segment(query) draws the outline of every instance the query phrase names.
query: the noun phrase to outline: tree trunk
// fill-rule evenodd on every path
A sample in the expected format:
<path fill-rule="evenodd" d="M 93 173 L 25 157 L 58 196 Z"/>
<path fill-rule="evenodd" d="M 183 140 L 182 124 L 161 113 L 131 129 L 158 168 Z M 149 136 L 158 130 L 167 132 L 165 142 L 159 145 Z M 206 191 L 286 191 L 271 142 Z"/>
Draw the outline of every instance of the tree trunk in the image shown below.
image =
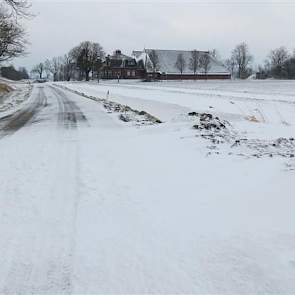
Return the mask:
<path fill-rule="evenodd" d="M 85 78 L 87 82 L 91 79 L 89 79 L 89 74 L 90 72 L 89 71 L 85 71 Z"/>

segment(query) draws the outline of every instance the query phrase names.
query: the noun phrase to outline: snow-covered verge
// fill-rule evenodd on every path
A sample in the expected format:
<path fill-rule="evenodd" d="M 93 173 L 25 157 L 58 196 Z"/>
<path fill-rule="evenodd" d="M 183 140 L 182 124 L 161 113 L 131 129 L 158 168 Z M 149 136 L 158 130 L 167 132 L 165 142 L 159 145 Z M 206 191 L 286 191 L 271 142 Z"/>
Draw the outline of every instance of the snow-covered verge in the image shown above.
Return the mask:
<path fill-rule="evenodd" d="M 137 126 L 158 124 L 163 123 L 159 119 L 153 116 L 145 111 L 141 111 L 134 109 L 127 105 L 125 105 L 111 101 L 107 98 L 101 98 L 88 95 L 82 92 L 76 91 L 69 88 L 64 85 L 56 85 L 73 93 L 81 96 L 98 102 L 102 104 L 109 114 L 114 114 L 119 113 L 120 115 L 118 117 L 120 120 L 126 123 L 131 122 Z"/>
<path fill-rule="evenodd" d="M 4 83 L 1 83 L 0 81 L 0 95 L 2 95 L 6 93 L 10 93 L 8 92 L 12 91 L 12 88 L 8 85 Z"/>
<path fill-rule="evenodd" d="M 27 101 L 27 100 L 30 96 L 32 89 L 33 86 L 31 84 L 23 82 L 16 82 L 1 78 L 0 77 L 0 118 L 1 118 L 10 114 L 21 108 L 22 108 L 22 104 Z M 2 88 L 3 91 L 1 91 Z"/>

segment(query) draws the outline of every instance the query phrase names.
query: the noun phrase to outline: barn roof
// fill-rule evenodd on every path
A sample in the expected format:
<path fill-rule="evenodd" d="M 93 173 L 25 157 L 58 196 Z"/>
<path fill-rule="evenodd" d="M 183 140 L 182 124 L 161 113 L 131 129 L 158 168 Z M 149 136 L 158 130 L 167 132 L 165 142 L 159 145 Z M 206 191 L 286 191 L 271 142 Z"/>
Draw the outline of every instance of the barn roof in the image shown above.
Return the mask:
<path fill-rule="evenodd" d="M 179 74 L 179 70 L 177 69 L 175 65 L 178 55 L 181 54 L 183 55 L 186 65 L 183 74 L 193 74 L 193 72 L 189 67 L 191 55 L 192 51 L 184 50 L 169 50 L 149 49 L 145 49 L 140 56 L 136 50 L 136 55 L 137 59 L 149 59 L 149 55 L 153 50 L 157 54 L 159 62 L 159 72 L 169 74 Z M 210 68 L 207 74 L 230 74 L 229 72 L 221 62 L 210 56 Z M 150 71 L 154 70 L 150 67 L 150 62 L 147 62 L 147 70 Z M 200 54 L 210 54 L 207 52 L 203 51 L 199 51 Z M 200 68 L 197 73 L 202 74 L 202 70 Z"/>

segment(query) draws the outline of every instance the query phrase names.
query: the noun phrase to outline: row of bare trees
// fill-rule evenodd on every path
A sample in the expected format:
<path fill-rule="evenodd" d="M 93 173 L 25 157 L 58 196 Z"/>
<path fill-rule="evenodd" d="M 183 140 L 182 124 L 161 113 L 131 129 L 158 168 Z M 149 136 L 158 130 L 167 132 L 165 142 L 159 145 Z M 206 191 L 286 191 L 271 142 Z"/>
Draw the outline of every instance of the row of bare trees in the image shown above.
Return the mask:
<path fill-rule="evenodd" d="M 18 81 L 21 80 L 26 80 L 30 78 L 26 68 L 22 67 L 18 68 L 20 69 L 14 69 L 16 68 L 12 65 L 8 65 L 0 68 L 0 72 L 1 76 L 10 80 Z"/>
<path fill-rule="evenodd" d="M 0 0 L 0 63 L 22 55 L 25 53 L 25 49 L 27 44 L 26 37 L 26 33 L 24 29 L 21 25 L 19 21 L 20 18 L 25 18 L 30 16 L 28 11 L 30 6 L 29 2 L 26 0 Z"/>
<path fill-rule="evenodd" d="M 191 52 L 191 56 L 189 60 L 189 64 L 187 64 L 187 62 L 183 54 L 182 53 L 178 54 L 174 65 L 181 75 L 182 75 L 188 66 L 191 71 L 193 71 L 194 75 L 196 76 L 198 72 L 202 71 L 206 76 L 209 71 L 211 66 L 211 57 L 212 57 L 210 52 L 206 53 L 201 53 L 200 51 L 194 50 L 192 51 Z M 151 64 L 150 66 L 151 66 L 154 72 L 158 72 L 160 64 L 159 62 L 159 58 L 155 50 L 152 50 L 149 54 L 149 60 Z"/>
<path fill-rule="evenodd" d="M 189 64 L 187 65 L 186 61 L 182 53 L 178 54 L 175 66 L 177 68 L 181 75 L 182 75 L 188 65 L 189 69 L 194 73 L 195 77 L 199 71 L 202 71 L 206 76 L 209 71 L 211 67 L 211 57 L 209 51 L 208 53 L 200 52 L 196 50 L 191 51 L 191 56 L 189 60 Z"/>
<path fill-rule="evenodd" d="M 69 51 L 69 53 L 61 57 L 51 59 L 39 64 L 35 66 L 32 72 L 37 74 L 41 79 L 45 73 L 47 77 L 52 77 L 54 81 L 76 79 L 89 81 L 90 78 L 95 79 L 99 79 L 99 75 L 105 54 L 100 44 L 88 41 L 81 43 Z M 262 73 L 264 78 L 270 77 L 277 78 L 282 78 L 295 79 L 295 51 L 291 55 L 285 47 L 281 47 L 270 51 L 264 66 L 259 66 L 259 72 Z M 252 66 L 253 57 L 247 44 L 244 42 L 237 45 L 232 51 L 230 58 L 224 61 L 224 64 L 235 78 L 246 79 L 253 73 Z M 213 59 L 218 60 L 218 54 L 216 50 L 209 52 L 202 52 L 193 50 L 188 61 L 181 53 L 177 56 L 175 67 L 182 75 L 188 67 L 196 77 L 201 72 L 207 75 L 211 68 Z M 149 62 L 155 73 L 159 70 L 160 63 L 156 51 L 152 50 L 149 54 Z"/>
<path fill-rule="evenodd" d="M 258 66 L 258 73 L 257 77 L 263 79 L 267 78 L 282 79 L 295 79 L 295 50 L 291 52 L 285 47 L 281 47 L 277 48 L 270 51 L 263 65 Z M 232 52 L 231 57 L 225 61 L 225 64 L 231 73 L 233 77 L 244 79 L 248 77 L 253 73 L 252 66 L 253 57 L 250 52 L 248 45 L 244 42 L 235 47 Z"/>
<path fill-rule="evenodd" d="M 187 68 L 193 72 L 196 77 L 199 72 L 201 72 L 206 76 L 210 70 L 212 66 L 212 60 L 215 59 L 215 61 L 219 59 L 219 55 L 216 49 L 208 52 L 202 52 L 195 50 L 191 51 L 191 56 L 188 62 L 182 53 L 178 54 L 175 64 L 175 68 L 178 70 L 181 75 L 184 73 Z M 244 79 L 248 77 L 252 74 L 252 65 L 253 57 L 250 53 L 248 45 L 244 42 L 237 45 L 232 51 L 230 58 L 224 61 L 224 64 L 228 69 L 231 73 L 233 77 Z M 156 72 L 159 67 L 159 60 L 157 56 L 156 51 L 152 51 L 149 55 L 152 67 Z"/>
<path fill-rule="evenodd" d="M 54 81 L 69 81 L 72 79 L 76 79 L 80 80 L 84 79 L 87 81 L 94 78 L 99 79 L 102 62 L 105 55 L 104 51 L 101 45 L 98 43 L 87 41 L 85 41 L 71 49 L 68 53 L 61 57 L 55 57 L 51 59 L 48 59 L 44 62 L 38 64 L 32 69 L 32 73 L 38 75 L 38 78 L 42 79 L 46 73 L 46 78 L 52 77 Z"/>
<path fill-rule="evenodd" d="M 248 45 L 244 42 L 241 42 L 243 43 L 238 44 L 232 51 L 230 58 L 229 58 L 224 62 L 226 66 L 231 73 L 233 77 L 236 77 L 240 79 L 244 79 L 249 77 L 252 73 L 252 69 L 251 64 L 252 66 L 253 57 L 250 52 Z"/>
<path fill-rule="evenodd" d="M 265 61 L 263 66 L 259 66 L 259 70 L 258 73 L 260 78 L 264 78 L 287 79 L 295 79 L 295 49 L 292 53 L 284 46 L 271 50 L 268 57 Z"/>

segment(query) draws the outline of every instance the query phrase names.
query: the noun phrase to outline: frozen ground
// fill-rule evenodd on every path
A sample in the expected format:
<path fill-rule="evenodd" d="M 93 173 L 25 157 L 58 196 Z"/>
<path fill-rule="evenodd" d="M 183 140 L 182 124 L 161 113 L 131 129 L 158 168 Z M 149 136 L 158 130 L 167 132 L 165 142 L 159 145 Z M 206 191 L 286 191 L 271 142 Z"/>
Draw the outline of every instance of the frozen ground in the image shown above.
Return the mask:
<path fill-rule="evenodd" d="M 0 293 L 7 294 L 271 294 L 293 294 L 295 290 L 294 178 L 293 141 L 294 131 L 295 84 L 290 82 L 255 82 L 244 82 L 128 83 L 117 84 L 113 83 L 60 83 L 72 91 L 49 85 L 36 85 L 28 101 L 22 104 L 22 108 L 9 116 L 0 115 L 0 152 Z M 128 105 L 135 110 L 143 110 L 162 120 L 164 124 L 142 125 L 137 115 L 131 117 L 136 121 L 124 122 L 118 118 L 127 111 L 118 104 Z M 202 121 L 203 112 L 214 114 L 214 119 Z M 224 124 L 226 128 L 202 128 L 212 124 Z M 105 101 L 94 101 L 100 98 L 111 102 L 111 107 L 104 107 Z M 84 92 L 84 97 L 73 92 Z"/>
<path fill-rule="evenodd" d="M 249 152 L 248 148 L 260 145 L 273 145 L 279 138 L 294 139 L 295 112 L 295 83 L 291 81 L 217 81 L 165 82 L 147 83 L 123 81 L 119 84 L 114 81 L 110 82 L 102 82 L 99 86 L 94 82 L 86 84 L 77 83 L 66 84 L 67 88 L 95 97 L 103 98 L 130 106 L 136 109 L 147 111 L 166 123 L 167 126 L 182 126 L 182 132 L 193 126 L 194 121 L 186 115 L 190 112 L 209 113 L 229 122 L 231 132 L 236 133 L 235 140 L 247 139 L 246 150 L 241 150 L 241 145 L 236 149 L 225 152 L 243 154 L 247 156 L 257 154 Z M 266 147 L 264 155 L 268 155 L 273 151 Z M 292 157 L 293 153 L 289 152 L 287 156 Z M 218 149 L 225 147 L 219 145 Z M 279 154 L 279 150 L 273 152 Z"/>

